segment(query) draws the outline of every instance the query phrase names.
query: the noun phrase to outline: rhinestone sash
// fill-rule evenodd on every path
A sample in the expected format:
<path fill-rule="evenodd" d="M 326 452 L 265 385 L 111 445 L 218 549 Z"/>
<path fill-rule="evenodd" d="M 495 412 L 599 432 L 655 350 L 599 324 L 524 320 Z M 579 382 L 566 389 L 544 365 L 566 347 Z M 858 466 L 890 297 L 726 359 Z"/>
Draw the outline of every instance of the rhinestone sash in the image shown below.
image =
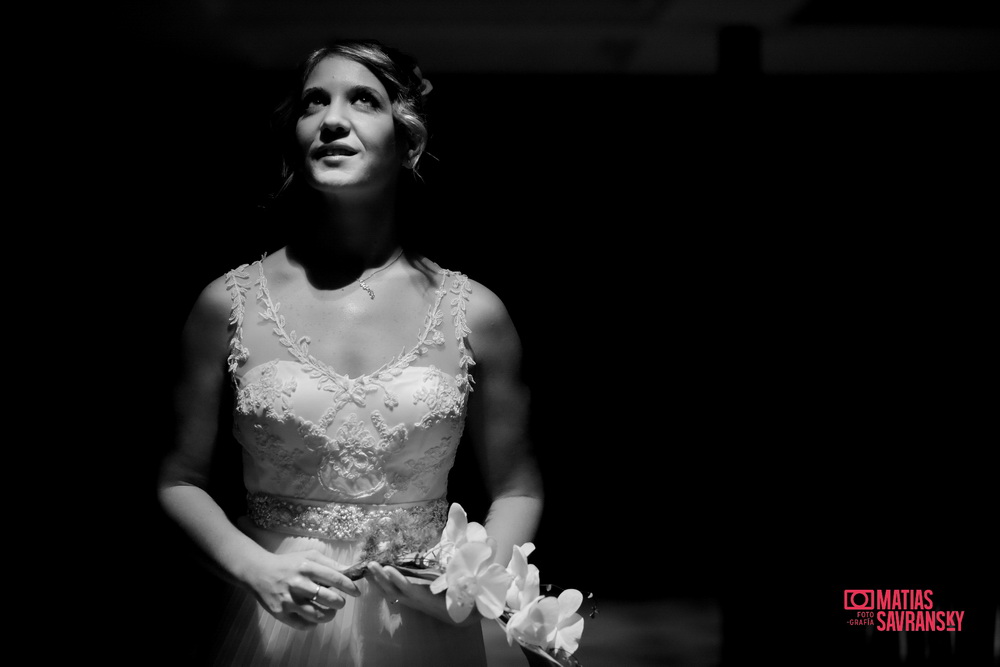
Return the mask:
<path fill-rule="evenodd" d="M 440 535 L 447 521 L 449 503 L 443 498 L 421 502 L 384 505 L 345 503 L 310 503 L 261 492 L 248 494 L 248 516 L 257 527 L 280 532 L 328 540 L 362 540 L 387 530 L 400 531 L 424 542 L 431 535 Z"/>

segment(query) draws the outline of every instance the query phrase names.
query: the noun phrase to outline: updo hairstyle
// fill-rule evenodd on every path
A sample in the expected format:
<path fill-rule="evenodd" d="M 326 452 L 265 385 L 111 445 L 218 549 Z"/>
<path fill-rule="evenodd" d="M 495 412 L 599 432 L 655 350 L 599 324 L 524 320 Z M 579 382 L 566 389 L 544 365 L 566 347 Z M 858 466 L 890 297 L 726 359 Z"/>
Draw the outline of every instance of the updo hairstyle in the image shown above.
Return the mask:
<path fill-rule="evenodd" d="M 418 177 L 417 164 L 425 149 L 429 135 L 427 125 L 425 96 L 430 90 L 430 82 L 424 79 L 414 58 L 396 49 L 387 46 L 376 40 L 337 40 L 310 53 L 298 67 L 295 88 L 290 91 L 274 112 L 273 127 L 276 132 L 282 161 L 282 183 L 276 196 L 288 190 L 303 164 L 303 157 L 295 135 L 297 122 L 301 114 L 301 93 L 306 81 L 316 66 L 326 58 L 340 56 L 357 62 L 369 69 L 385 87 L 389 97 L 397 138 L 405 138 L 408 149 L 415 151 L 408 166 Z"/>

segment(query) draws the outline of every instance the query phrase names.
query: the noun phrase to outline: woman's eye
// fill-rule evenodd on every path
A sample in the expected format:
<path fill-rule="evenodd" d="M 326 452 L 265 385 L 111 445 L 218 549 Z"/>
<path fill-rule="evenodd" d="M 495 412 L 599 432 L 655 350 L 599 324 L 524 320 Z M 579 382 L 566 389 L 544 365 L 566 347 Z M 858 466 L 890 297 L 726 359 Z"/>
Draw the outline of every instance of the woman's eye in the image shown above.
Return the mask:
<path fill-rule="evenodd" d="M 303 113 L 314 113 L 323 107 L 326 102 L 319 94 L 311 94 L 302 99 L 301 105 Z"/>
<path fill-rule="evenodd" d="M 355 98 L 355 102 L 360 104 L 374 109 L 379 107 L 377 99 L 372 95 L 368 93 L 358 93 Z"/>

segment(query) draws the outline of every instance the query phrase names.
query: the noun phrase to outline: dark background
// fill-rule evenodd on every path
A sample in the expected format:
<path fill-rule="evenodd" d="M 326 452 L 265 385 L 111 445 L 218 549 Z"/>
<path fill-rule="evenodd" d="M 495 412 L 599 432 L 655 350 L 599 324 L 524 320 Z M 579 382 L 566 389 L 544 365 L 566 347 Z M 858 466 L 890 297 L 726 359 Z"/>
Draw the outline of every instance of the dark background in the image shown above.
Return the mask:
<path fill-rule="evenodd" d="M 186 2 L 123 9 L 93 31 L 94 77 L 83 84 L 96 105 L 94 197 L 105 203 L 104 224 L 81 235 L 100 250 L 93 272 L 115 324 L 94 326 L 108 354 L 133 370 L 110 381 L 127 388 L 114 407 L 127 418 L 122 437 L 110 439 L 101 475 L 108 493 L 135 495 L 130 522 L 146 544 L 137 569 L 166 600 L 136 617 L 136 635 L 187 661 L 205 635 L 221 591 L 159 517 L 152 490 L 156 464 L 169 442 L 169 383 L 177 334 L 198 290 L 222 272 L 281 247 L 283 234 L 257 208 L 276 181 L 277 160 L 267 132 L 268 115 L 295 60 L 327 36 L 375 36 L 414 52 L 432 83 L 430 154 L 412 213 L 430 257 L 487 285 L 503 298 L 522 336 L 535 411 L 533 434 L 546 482 L 546 510 L 533 559 L 552 583 L 594 592 L 599 601 L 710 597 L 723 610 L 723 662 L 843 659 L 850 664 L 895 664 L 900 659 L 843 631 L 842 589 L 933 588 L 946 609 L 966 609 L 971 628 L 957 642 L 965 664 L 990 664 L 997 600 L 993 398 L 995 383 L 995 248 L 986 233 L 996 225 L 996 88 L 1000 59 L 983 47 L 984 36 L 1000 32 L 995 3 L 793 2 L 775 19 L 719 7 L 695 23 L 672 19 L 670 3 L 556 3 L 543 11 L 514 1 L 458 10 L 456 5 L 341 4 L 343 22 L 326 5 Z M 450 481 L 450 495 L 476 515 L 486 507 L 468 446 Z M 689 51 L 650 50 L 652 24 Z M 815 30 L 808 58 L 786 46 Z M 781 628 L 761 627 L 761 614 L 781 617 Z M 221 488 L 222 497 L 238 503 L 240 490 Z"/>

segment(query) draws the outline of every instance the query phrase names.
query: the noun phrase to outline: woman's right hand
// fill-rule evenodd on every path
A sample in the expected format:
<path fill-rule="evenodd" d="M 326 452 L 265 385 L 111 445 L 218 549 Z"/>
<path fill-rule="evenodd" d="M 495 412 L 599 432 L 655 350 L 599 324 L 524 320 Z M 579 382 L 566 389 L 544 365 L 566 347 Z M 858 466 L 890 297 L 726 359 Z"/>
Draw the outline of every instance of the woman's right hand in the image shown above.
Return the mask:
<path fill-rule="evenodd" d="M 344 607 L 345 601 L 344 595 L 359 596 L 360 591 L 353 581 L 342 573 L 343 566 L 316 550 L 280 554 L 264 552 L 248 567 L 243 579 L 264 609 L 278 620 L 298 629 L 309 629 L 320 623 L 328 622 L 335 617 L 336 611 Z"/>

